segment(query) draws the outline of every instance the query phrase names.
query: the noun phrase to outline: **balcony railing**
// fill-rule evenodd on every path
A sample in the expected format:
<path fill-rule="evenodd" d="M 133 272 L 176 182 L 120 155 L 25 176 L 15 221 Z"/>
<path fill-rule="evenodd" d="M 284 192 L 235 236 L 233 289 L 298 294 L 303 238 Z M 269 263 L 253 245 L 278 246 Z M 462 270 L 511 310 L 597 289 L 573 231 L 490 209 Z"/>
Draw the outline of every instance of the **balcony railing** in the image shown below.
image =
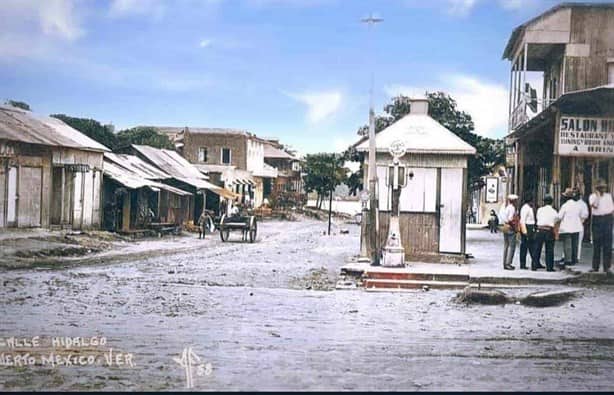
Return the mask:
<path fill-rule="evenodd" d="M 557 99 L 544 99 L 535 100 L 535 105 L 531 107 L 529 98 L 524 94 L 510 115 L 509 122 L 509 127 L 510 131 L 514 131 L 521 126 L 546 109 L 550 105 Z"/>

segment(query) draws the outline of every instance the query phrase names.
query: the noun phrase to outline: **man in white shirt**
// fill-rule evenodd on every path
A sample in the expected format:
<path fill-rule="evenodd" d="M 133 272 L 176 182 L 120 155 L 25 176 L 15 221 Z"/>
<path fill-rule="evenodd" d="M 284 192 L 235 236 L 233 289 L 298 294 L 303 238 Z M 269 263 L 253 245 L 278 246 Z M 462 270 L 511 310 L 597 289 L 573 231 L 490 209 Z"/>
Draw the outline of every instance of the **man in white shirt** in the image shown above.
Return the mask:
<path fill-rule="evenodd" d="M 602 256 L 603 268 L 604 272 L 608 272 L 611 264 L 612 242 L 612 229 L 613 223 L 614 203 L 611 194 L 607 192 L 608 186 L 604 180 L 599 180 L 596 184 L 594 193 L 590 195 L 589 202 L 592 212 L 593 256 L 591 271 L 595 272 L 599 270 L 601 258 Z"/>
<path fill-rule="evenodd" d="M 546 251 L 546 265 L 547 271 L 551 272 L 554 271 L 554 228 L 558 220 L 558 215 L 556 210 L 552 208 L 553 199 L 551 195 L 546 195 L 544 198 L 544 205 L 537 210 L 536 223 L 537 221 L 537 238 L 536 257 L 540 257 L 542 249 L 545 243 Z"/>
<path fill-rule="evenodd" d="M 513 221 L 516 213 L 516 209 L 515 205 L 518 199 L 517 195 L 508 195 L 506 207 L 501 210 L 500 216 L 503 217 L 500 219 L 503 226 L 504 245 L 503 258 L 503 265 L 505 270 L 513 270 L 516 268 L 512 265 L 516 244 L 516 230 Z"/>
<path fill-rule="evenodd" d="M 578 250 L 577 261 L 579 262 L 581 258 L 581 254 L 583 241 L 585 232 L 584 233 L 584 229 L 585 223 L 589 216 L 589 211 L 587 203 L 583 199 L 579 189 L 574 187 L 574 199 L 580 207 L 582 224 L 583 224 L 582 228 L 579 233 Z"/>
<path fill-rule="evenodd" d="M 531 258 L 531 268 L 546 268 L 539 264 L 539 257 L 535 257 L 535 230 L 536 225 L 533 200 L 532 195 L 528 194 L 525 197 L 525 202 L 521 208 L 520 213 L 520 229 L 521 233 L 520 256 L 520 269 L 527 269 L 526 263 L 527 251 Z"/>
<path fill-rule="evenodd" d="M 582 221 L 587 217 L 583 217 L 582 208 L 574 198 L 575 194 L 572 188 L 567 188 L 562 195 L 565 200 L 559 211 L 558 216 L 560 222 L 559 235 L 564 244 L 564 264 L 568 266 L 577 264 L 578 252 L 578 246 L 579 234 L 583 227 Z"/>

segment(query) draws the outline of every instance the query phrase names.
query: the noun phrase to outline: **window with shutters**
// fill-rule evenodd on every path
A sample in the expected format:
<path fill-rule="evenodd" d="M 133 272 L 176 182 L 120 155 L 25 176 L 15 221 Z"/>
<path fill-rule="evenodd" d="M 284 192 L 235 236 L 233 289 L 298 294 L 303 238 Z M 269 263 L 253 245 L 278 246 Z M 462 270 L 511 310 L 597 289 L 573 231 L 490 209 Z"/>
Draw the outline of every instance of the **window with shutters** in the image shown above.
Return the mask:
<path fill-rule="evenodd" d="M 208 151 L 206 147 L 200 147 L 198 153 L 198 161 L 201 162 L 205 162 L 205 164 L 208 160 Z"/>
<path fill-rule="evenodd" d="M 231 152 L 230 148 L 222 148 L 221 151 L 221 160 L 222 164 L 227 164 L 228 166 L 231 162 Z"/>

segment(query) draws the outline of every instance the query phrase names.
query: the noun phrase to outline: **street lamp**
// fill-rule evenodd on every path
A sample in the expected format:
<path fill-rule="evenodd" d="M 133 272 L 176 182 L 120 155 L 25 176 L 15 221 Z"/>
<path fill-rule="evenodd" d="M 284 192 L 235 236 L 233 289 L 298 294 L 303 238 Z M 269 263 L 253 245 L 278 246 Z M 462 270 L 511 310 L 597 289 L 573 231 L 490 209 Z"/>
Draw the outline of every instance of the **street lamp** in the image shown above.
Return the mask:
<path fill-rule="evenodd" d="M 371 248 L 371 265 L 375 266 L 379 265 L 378 230 L 378 201 L 377 186 L 378 184 L 376 166 L 375 124 L 375 119 L 373 107 L 374 74 L 373 59 L 373 43 L 372 34 L 369 34 L 369 47 L 368 54 L 370 61 L 371 74 L 370 89 L 369 120 L 369 160 L 368 164 L 369 194 L 369 202 L 370 202 L 367 231 L 368 230 L 368 243 Z M 363 18 L 360 22 L 368 24 L 370 32 L 377 23 L 383 22 L 383 19 L 375 17 L 371 14 L 368 18 Z"/>

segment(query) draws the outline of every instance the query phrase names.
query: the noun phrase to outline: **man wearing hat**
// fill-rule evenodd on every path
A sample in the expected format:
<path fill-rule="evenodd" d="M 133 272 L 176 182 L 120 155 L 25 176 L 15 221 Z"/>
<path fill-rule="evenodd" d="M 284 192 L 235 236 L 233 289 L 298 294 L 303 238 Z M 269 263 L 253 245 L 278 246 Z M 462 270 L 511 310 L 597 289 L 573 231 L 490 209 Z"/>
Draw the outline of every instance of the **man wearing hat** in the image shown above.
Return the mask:
<path fill-rule="evenodd" d="M 512 194 L 507 197 L 507 204 L 500 210 L 500 222 L 502 225 L 502 231 L 504 238 L 503 265 L 505 270 L 514 270 L 515 268 L 512 264 L 514 256 L 516 244 L 516 234 L 518 230 L 519 223 L 515 205 L 518 200 L 518 195 Z"/>
<path fill-rule="evenodd" d="M 612 242 L 612 229 L 613 223 L 614 203 L 611 194 L 607 192 L 608 186 L 604 180 L 599 180 L 595 186 L 595 192 L 589 196 L 589 205 L 591 206 L 593 219 L 592 220 L 593 248 L 592 272 L 598 271 L 600 266 L 600 262 L 603 262 L 603 268 L 604 272 L 608 272 L 611 264 Z"/>
<path fill-rule="evenodd" d="M 584 214 L 582 208 L 574 198 L 575 194 L 572 188 L 567 188 L 562 195 L 564 202 L 559 211 L 558 216 L 560 223 L 559 234 L 564 246 L 564 263 L 568 266 L 576 264 L 578 259 L 578 248 L 579 234 L 583 227 L 583 221 L 588 216 Z"/>

